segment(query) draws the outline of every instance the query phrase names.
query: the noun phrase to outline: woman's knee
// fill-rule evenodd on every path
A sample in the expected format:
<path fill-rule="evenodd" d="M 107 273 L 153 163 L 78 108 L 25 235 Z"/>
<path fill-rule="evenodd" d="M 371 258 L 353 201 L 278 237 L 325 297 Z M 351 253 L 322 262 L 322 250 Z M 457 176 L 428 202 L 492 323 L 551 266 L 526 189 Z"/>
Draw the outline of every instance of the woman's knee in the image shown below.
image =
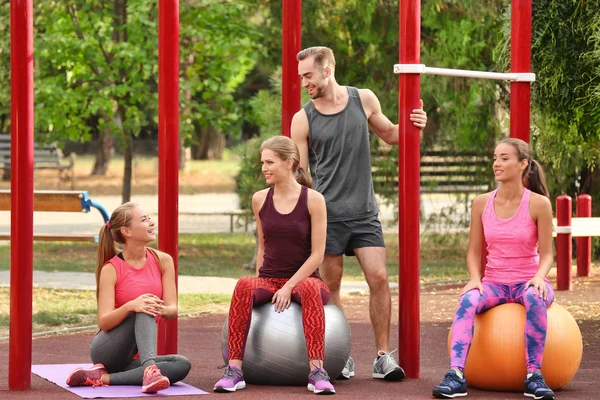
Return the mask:
<path fill-rule="evenodd" d="M 256 277 L 250 277 L 246 276 L 239 279 L 235 287 L 234 291 L 236 291 L 251 290 L 254 284 L 254 279 L 255 281 Z"/>

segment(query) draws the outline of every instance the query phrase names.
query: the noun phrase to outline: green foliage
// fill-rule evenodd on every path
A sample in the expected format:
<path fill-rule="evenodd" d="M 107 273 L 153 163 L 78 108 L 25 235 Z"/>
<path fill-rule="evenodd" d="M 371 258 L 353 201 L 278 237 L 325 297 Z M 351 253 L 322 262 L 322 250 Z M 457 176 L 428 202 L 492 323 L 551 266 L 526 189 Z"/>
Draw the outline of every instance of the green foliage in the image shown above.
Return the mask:
<path fill-rule="evenodd" d="M 600 160 L 600 57 L 600 9 L 597 2 L 573 0 L 542 0 L 534 2 L 532 26 L 532 69 L 537 75 L 536 81 L 532 86 L 532 142 L 536 155 L 547 167 L 549 186 L 552 197 L 562 193 L 573 195 L 584 192 L 600 195 L 600 187 L 592 185 L 594 175 L 599 176 L 595 168 Z M 508 31 L 498 50 L 498 58 L 508 67 L 509 61 L 510 34 Z M 506 14 L 505 23 L 508 28 L 510 14 Z M 600 211 L 597 205 L 595 214 Z"/>
<path fill-rule="evenodd" d="M 251 139 L 245 142 L 239 146 L 237 151 L 240 157 L 240 169 L 236 179 L 237 187 L 237 191 L 240 197 L 240 206 L 242 209 L 251 210 L 251 202 L 253 194 L 257 191 L 265 188 L 266 184 L 261 169 L 259 149 L 261 144 L 267 138 L 281 134 L 281 70 L 277 70 L 271 77 L 271 90 L 260 90 L 250 101 L 252 120 L 260 127 L 259 136 Z"/>

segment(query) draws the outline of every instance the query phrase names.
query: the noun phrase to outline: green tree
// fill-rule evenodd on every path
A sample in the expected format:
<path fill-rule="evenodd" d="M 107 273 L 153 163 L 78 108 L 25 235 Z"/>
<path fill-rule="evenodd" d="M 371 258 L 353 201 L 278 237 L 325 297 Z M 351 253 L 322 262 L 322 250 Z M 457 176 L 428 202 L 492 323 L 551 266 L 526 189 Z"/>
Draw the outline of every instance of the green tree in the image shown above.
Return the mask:
<path fill-rule="evenodd" d="M 600 194 L 600 186 L 594 184 L 600 177 L 596 167 L 600 160 L 600 56 L 600 7 L 597 2 L 573 0 L 541 0 L 534 3 L 532 19 L 532 69 L 536 74 L 536 82 L 532 84 L 532 142 L 536 155 L 547 167 L 549 187 L 553 197 L 562 193 L 573 195 L 580 193 Z M 510 13 L 506 15 L 507 34 L 498 49 L 498 59 L 508 67 L 509 61 L 510 31 L 508 30 Z M 596 201 L 596 213 L 600 210 Z"/>
<path fill-rule="evenodd" d="M 61 3 L 42 1 L 35 3 L 36 50 L 36 131 L 44 133 L 43 139 L 64 142 L 68 140 L 88 141 L 95 130 L 99 137 L 97 160 L 93 173 L 103 174 L 110 157 L 112 137 L 116 136 L 125 156 L 125 169 L 122 199 L 127 202 L 131 193 L 131 169 L 133 154 L 133 138 L 143 131 L 157 131 L 157 86 L 158 72 L 157 3 L 138 0 L 115 0 L 107 2 L 77 0 Z M 190 142 L 199 140 L 195 132 L 208 125 L 216 132 L 227 131 L 238 123 L 237 106 L 233 100 L 232 94 L 253 66 L 259 50 L 258 28 L 248 21 L 245 2 L 188 0 L 181 3 L 181 134 Z"/>

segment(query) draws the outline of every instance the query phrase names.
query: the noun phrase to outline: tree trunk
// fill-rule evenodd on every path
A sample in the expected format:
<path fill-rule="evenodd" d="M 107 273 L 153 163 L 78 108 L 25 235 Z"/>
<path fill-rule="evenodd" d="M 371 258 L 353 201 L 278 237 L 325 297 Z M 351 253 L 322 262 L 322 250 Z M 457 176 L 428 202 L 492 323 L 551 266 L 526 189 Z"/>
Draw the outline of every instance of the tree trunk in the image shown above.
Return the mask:
<path fill-rule="evenodd" d="M 125 137 L 124 160 L 124 171 L 123 180 L 122 199 L 122 203 L 130 202 L 131 198 L 132 170 L 133 148 L 133 143 L 132 138 L 130 134 L 127 133 L 123 136 Z"/>
<path fill-rule="evenodd" d="M 179 140 L 179 170 L 182 171 L 186 171 L 188 166 L 188 160 L 189 162 L 191 156 L 190 149 L 185 147 L 184 144 L 184 139 L 180 137 Z"/>
<path fill-rule="evenodd" d="M 99 131 L 98 142 L 98 146 L 96 150 L 95 157 L 95 161 L 91 175 L 98 175 L 105 176 L 107 171 L 112 154 L 114 149 L 113 144 L 113 140 L 107 129 Z"/>
<path fill-rule="evenodd" d="M 223 151 L 225 147 L 225 137 L 223 134 L 211 127 L 205 128 L 207 129 L 200 130 L 198 143 L 193 147 L 192 152 L 193 159 L 200 160 L 218 160 L 222 159 Z"/>

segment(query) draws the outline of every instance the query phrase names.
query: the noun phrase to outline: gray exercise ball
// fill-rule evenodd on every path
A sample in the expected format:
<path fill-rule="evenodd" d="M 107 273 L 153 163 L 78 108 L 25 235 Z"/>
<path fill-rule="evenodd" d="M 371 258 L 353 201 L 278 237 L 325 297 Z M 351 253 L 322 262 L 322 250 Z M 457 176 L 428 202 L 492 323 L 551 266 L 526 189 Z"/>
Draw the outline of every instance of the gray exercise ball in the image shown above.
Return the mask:
<path fill-rule="evenodd" d="M 252 317 L 245 350 L 242 369 L 246 383 L 254 384 L 299 386 L 308 384 L 308 358 L 302 322 L 301 306 L 295 303 L 291 303 L 290 307 L 282 313 L 274 312 L 274 304 L 268 303 L 253 308 Z M 351 338 L 349 325 L 343 313 L 334 305 L 325 305 L 325 354 L 324 367 L 333 381 L 340 374 L 350 354 Z M 224 361 L 228 363 L 228 320 L 226 320 L 222 332 L 222 354 Z"/>

